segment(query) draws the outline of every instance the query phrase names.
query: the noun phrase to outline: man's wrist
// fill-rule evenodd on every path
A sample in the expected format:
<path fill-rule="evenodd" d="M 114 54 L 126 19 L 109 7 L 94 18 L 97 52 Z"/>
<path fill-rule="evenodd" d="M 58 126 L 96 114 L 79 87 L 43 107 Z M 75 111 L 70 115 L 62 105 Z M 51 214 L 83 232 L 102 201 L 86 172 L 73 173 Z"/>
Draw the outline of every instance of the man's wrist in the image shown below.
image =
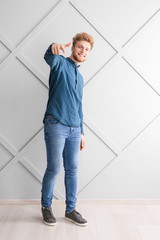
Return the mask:
<path fill-rule="evenodd" d="M 83 132 L 80 134 L 84 136 L 84 132 Z"/>

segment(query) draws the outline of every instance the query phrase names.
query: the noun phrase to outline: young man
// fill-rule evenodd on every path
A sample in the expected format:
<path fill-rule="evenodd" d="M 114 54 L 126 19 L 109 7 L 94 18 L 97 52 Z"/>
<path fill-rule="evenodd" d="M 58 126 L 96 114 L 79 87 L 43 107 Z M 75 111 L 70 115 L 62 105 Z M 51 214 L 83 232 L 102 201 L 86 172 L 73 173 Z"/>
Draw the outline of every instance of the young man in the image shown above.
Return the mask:
<path fill-rule="evenodd" d="M 83 94 L 83 79 L 78 69 L 81 62 L 84 62 L 87 58 L 89 53 L 93 46 L 94 42 L 93 37 L 86 33 L 78 33 L 73 39 L 73 43 L 71 56 L 66 58 L 60 54 L 60 51 L 65 52 L 65 48 L 70 46 L 72 43 L 64 44 L 58 44 L 54 43 L 50 45 L 44 56 L 45 60 L 50 65 L 49 90 L 49 97 L 43 121 L 44 125 L 44 132 L 47 156 L 47 166 L 42 183 L 42 195 L 41 200 L 42 208 L 43 222 L 48 225 L 56 225 L 56 220 L 52 212 L 52 207 L 51 209 L 53 195 L 53 191 L 56 179 L 57 176 L 60 170 L 62 159 L 63 157 L 63 164 L 65 172 L 66 209 L 65 214 L 66 219 L 73 222 L 78 225 L 83 226 L 87 226 L 87 221 L 75 210 L 76 206 L 77 178 L 78 160 L 79 150 L 83 149 L 85 145 L 83 126 L 82 96 Z"/>

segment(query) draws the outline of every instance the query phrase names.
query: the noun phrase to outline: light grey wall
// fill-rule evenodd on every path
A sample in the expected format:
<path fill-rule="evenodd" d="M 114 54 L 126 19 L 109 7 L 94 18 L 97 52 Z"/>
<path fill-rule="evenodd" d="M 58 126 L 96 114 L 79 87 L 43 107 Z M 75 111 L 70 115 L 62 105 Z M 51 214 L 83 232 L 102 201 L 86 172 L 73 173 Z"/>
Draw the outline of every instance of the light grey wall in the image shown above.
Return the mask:
<path fill-rule="evenodd" d="M 86 147 L 80 154 L 79 169 L 78 198 L 160 198 L 160 74 L 159 62 L 160 50 L 160 0 L 93 0 L 38 0 L 32 1 L 6 0 L 0 2 L 0 146 L 0 198 L 27 198 L 40 198 L 41 183 L 46 164 L 46 153 L 43 132 L 43 125 L 42 121 L 47 101 L 49 68 L 42 57 L 49 44 L 53 42 L 68 43 L 77 32 L 86 31 L 95 37 L 95 45 L 88 59 L 80 68 L 85 80 L 83 104 L 84 114 L 84 124 Z M 63 167 L 57 180 L 54 195 L 58 199 L 64 199 L 63 172 Z M 69 56 L 71 49 L 67 49 L 65 56 Z"/>

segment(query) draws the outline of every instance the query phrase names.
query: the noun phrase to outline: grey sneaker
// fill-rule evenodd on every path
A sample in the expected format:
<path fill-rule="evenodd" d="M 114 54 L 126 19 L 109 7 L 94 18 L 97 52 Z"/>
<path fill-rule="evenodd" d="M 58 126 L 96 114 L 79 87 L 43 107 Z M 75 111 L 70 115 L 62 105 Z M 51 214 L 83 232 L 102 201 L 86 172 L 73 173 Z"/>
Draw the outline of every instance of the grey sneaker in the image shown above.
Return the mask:
<path fill-rule="evenodd" d="M 56 225 L 56 220 L 52 212 L 52 208 L 50 207 L 41 207 L 42 214 L 43 218 L 43 222 L 47 225 L 53 226 Z"/>
<path fill-rule="evenodd" d="M 83 218 L 82 217 L 80 213 L 78 213 L 75 209 L 71 212 L 65 212 L 65 219 L 75 223 L 77 225 L 81 226 L 85 226 L 89 223 Z"/>

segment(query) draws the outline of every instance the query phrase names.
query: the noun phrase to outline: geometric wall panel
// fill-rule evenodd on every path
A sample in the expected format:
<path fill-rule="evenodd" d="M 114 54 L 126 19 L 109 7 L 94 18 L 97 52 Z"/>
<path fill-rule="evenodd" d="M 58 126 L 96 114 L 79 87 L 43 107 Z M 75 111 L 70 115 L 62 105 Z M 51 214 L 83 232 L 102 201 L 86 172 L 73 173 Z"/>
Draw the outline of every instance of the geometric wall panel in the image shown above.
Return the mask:
<path fill-rule="evenodd" d="M 1 111 L 0 126 L 0 133 L 19 151 L 25 143 L 43 126 L 42 122 L 46 104 L 47 100 L 47 89 L 21 62 L 14 58 L 0 73 L 0 107 Z"/>
<path fill-rule="evenodd" d="M 5 44 L 2 44 L 1 40 L 0 42 L 0 63 L 8 56 L 10 52 L 4 45 Z"/>
<path fill-rule="evenodd" d="M 1 169 L 13 158 L 12 154 L 11 154 L 6 150 L 7 149 L 3 147 L 1 143 L 0 145 L 0 169 Z"/>
<path fill-rule="evenodd" d="M 95 45 L 89 57 L 85 63 L 81 65 L 80 70 L 83 74 L 85 82 L 91 78 L 116 52 L 111 47 L 104 39 L 86 20 L 74 7 L 69 4 L 63 8 L 56 16 L 53 13 L 50 17 L 41 30 L 41 31 L 37 32 L 36 34 L 22 50 L 20 55 L 24 57 L 40 71 L 46 78 L 46 83 L 48 83 L 49 68 L 48 67 L 44 60 L 44 54 L 49 45 L 54 42 L 57 43 L 67 43 L 72 41 L 72 37 L 78 32 L 88 32 L 96 38 Z M 66 49 L 66 56 L 70 56 L 70 47 Z M 77 24 L 73 24 L 73 18 L 75 23 Z M 72 18 L 67 17 L 72 15 Z M 61 20 L 65 18 L 65 21 Z M 61 28 L 64 31 L 60 31 Z M 103 47 L 103 53 L 102 49 Z"/>
<path fill-rule="evenodd" d="M 107 198 L 128 199 L 142 198 L 149 199 L 159 199 L 160 197 L 159 182 L 160 184 L 160 149 L 159 145 L 160 141 L 160 115 L 149 127 L 134 140 L 131 145 L 130 145 L 106 168 L 77 196 L 80 198 L 94 198 L 103 199 Z"/>
<path fill-rule="evenodd" d="M 4 0 L 6 1 L 1 1 L 0 8 L 0 32 L 2 32 L 10 42 L 11 42 L 16 46 L 24 38 L 25 38 L 28 33 L 30 33 L 39 22 L 47 13 L 50 9 L 52 6 L 52 8 L 60 1 L 58 0 L 51 0 L 53 1 L 48 0 L 42 1 L 36 0 L 32 1 L 30 0 L 26 1 L 16 0 L 12 1 L 8 0 Z"/>
<path fill-rule="evenodd" d="M 17 163 L 11 168 L 7 171 L 5 175 L 4 174 L 0 175 L 0 190 L 1 188 L 0 194 L 0 198 L 3 199 L 7 199 L 5 198 L 12 199 L 21 199 L 40 198 L 41 185 L 35 177 L 33 177 L 33 175 L 29 173 L 29 171 L 24 168 L 21 164 L 22 163 Z"/>
<path fill-rule="evenodd" d="M 103 135 L 113 142 L 118 148 L 122 149 L 128 144 L 139 134 L 141 130 L 145 128 L 159 112 L 160 108 L 160 104 L 159 97 L 146 83 L 126 62 L 119 58 L 111 67 L 105 70 L 102 76 L 98 77 L 85 87 L 84 92 L 84 112 L 88 119 L 91 119 L 94 125 L 94 129 L 103 133 Z M 92 126 L 92 123 L 89 125 Z"/>
<path fill-rule="evenodd" d="M 113 160 L 116 156 L 116 154 L 103 143 L 100 139 L 95 136 L 95 134 L 86 127 L 84 127 L 85 133 L 85 142 L 86 140 L 85 146 L 86 144 L 84 151 L 80 151 L 79 164 L 79 173 L 78 171 L 79 177 L 78 192 L 82 190 L 97 174 Z M 97 146 L 94 149 L 93 146 Z"/>
<path fill-rule="evenodd" d="M 149 83 L 154 86 L 159 93 L 160 95 L 160 68 L 159 64 L 160 60 L 160 36 L 159 31 L 156 30 L 160 28 L 160 13 L 159 16 L 142 32 L 136 36 L 133 42 L 131 41 L 127 47 L 126 45 L 126 50 L 127 55 L 133 59 L 137 66 L 141 68 L 143 72 L 147 73 Z"/>
<path fill-rule="evenodd" d="M 36 137 L 33 139 L 31 144 L 28 150 L 26 151 L 25 152 L 23 156 L 33 165 L 37 172 L 38 171 L 43 177 L 44 171 L 45 169 L 47 164 L 46 155 L 46 148 L 44 138 L 44 131 L 42 130 L 38 135 L 38 137 Z"/>
<path fill-rule="evenodd" d="M 117 43 L 121 46 L 146 22 L 160 7 L 160 1 L 158 0 L 140 0 L 142 1 L 137 0 L 133 1 L 123 0 L 119 1 L 115 0 L 101 0 L 100 2 L 96 0 L 96 1 L 89 0 L 85 1 L 86 0 L 80 0 L 79 2 L 85 7 L 91 16 L 93 16 L 105 31 L 106 33 L 108 32 Z"/>
<path fill-rule="evenodd" d="M 159 82 L 160 76 L 159 66 L 160 18 L 160 0 L 129 1 L 125 0 L 120 1 L 112 0 L 100 1 L 68 0 L 24 1 L 16 0 L 12 1 L 6 0 L 0 2 L 0 146 L 0 198 L 8 198 L 13 199 L 22 198 L 40 198 L 41 192 L 41 182 L 47 163 L 46 148 L 44 138 L 43 119 L 48 98 L 48 86 L 49 68 L 44 59 L 44 54 L 49 45 L 54 42 L 59 43 L 66 43 L 71 42 L 74 35 L 79 32 L 87 32 L 93 36 L 95 40 L 94 46 L 86 62 L 82 64 L 79 69 L 84 78 L 83 103 L 85 142 L 85 147 L 79 154 L 78 189 L 78 198 L 159 198 L 160 180 L 159 168 L 160 150 L 159 144 L 160 140 L 160 86 Z M 54 198 L 59 199 L 65 199 L 64 178 L 64 171 L 63 166 L 55 184 Z M 71 55 L 71 47 L 69 47 L 63 55 L 67 57 Z"/>

